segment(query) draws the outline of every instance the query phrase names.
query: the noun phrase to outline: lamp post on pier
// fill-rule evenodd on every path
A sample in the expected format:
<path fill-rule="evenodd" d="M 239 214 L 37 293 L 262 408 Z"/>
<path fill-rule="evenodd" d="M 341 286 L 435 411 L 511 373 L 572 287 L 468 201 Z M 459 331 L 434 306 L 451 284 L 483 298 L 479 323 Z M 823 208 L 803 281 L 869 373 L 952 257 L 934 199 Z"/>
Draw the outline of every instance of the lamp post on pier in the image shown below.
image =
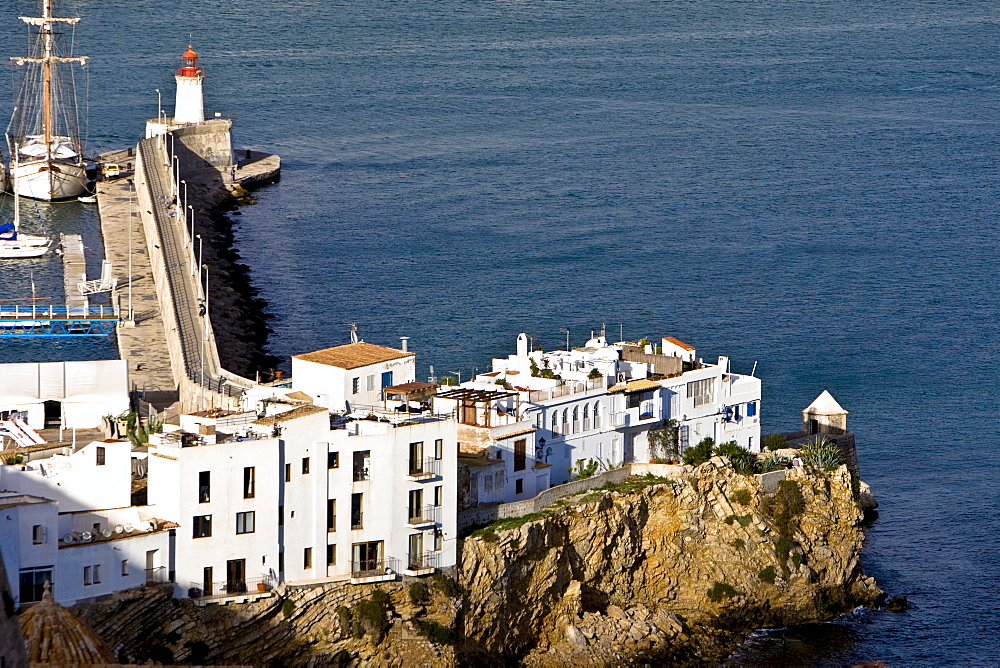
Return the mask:
<path fill-rule="evenodd" d="M 193 278 L 194 274 L 195 264 L 194 240 L 197 236 L 200 240 L 200 235 L 194 235 L 194 219 L 195 213 L 193 207 L 189 206 L 191 217 L 191 269 L 190 274 Z"/>
<path fill-rule="evenodd" d="M 559 331 L 566 334 L 566 350 L 569 351 L 570 349 L 570 344 L 569 340 L 570 334 L 570 330 L 565 328 L 560 328 L 560 330 Z"/>
<path fill-rule="evenodd" d="M 208 336 L 210 323 L 209 304 L 208 275 L 208 265 L 200 265 L 204 271 L 204 282 L 205 308 L 203 326 L 203 333 L 201 345 L 201 375 L 200 379 L 202 391 L 202 396 L 204 401 L 205 385 L 205 352 Z"/>
<path fill-rule="evenodd" d="M 162 98 L 160 89 L 156 88 L 155 91 L 157 94 L 158 100 L 157 109 L 158 107 L 157 120 L 157 126 L 158 144 L 162 150 L 163 142 L 163 134 L 162 113 Z"/>
<path fill-rule="evenodd" d="M 134 327 L 134 317 L 132 297 L 133 291 L 132 285 L 133 279 L 133 270 L 132 265 L 133 261 L 132 240 L 135 213 L 134 210 L 134 181 L 131 179 L 128 180 L 130 195 L 130 204 L 128 222 L 129 246 L 128 254 L 129 258 L 128 281 L 128 320 Z"/>
<path fill-rule="evenodd" d="M 183 210 L 184 228 L 184 247 L 187 247 L 189 238 L 187 234 L 188 206 L 187 207 L 188 193 L 186 180 L 181 180 L 180 182 L 184 187 Z"/>

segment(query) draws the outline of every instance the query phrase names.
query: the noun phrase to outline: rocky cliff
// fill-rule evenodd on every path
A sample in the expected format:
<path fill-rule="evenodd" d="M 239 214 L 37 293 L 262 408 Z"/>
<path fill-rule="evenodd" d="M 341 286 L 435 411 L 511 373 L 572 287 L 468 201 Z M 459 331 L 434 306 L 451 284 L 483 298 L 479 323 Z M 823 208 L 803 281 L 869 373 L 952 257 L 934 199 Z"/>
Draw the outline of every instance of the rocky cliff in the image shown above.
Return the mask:
<path fill-rule="evenodd" d="M 715 458 L 699 467 L 674 467 L 670 478 L 642 477 L 563 499 L 541 514 L 495 523 L 463 541 L 456 591 L 448 578 L 357 586 L 335 582 L 305 587 L 280 586 L 273 597 L 249 603 L 199 607 L 195 601 L 170 599 L 170 587 L 156 586 L 123 592 L 97 603 L 76 606 L 76 612 L 102 634 L 122 660 L 209 664 L 406 666 L 411 665 L 619 665 L 643 662 L 700 663 L 722 660 L 748 631 L 763 627 L 824 620 L 857 606 L 877 603 L 885 594 L 860 569 L 863 485 L 853 487 L 848 469 L 811 473 L 798 469 L 763 477 L 737 474 L 725 459 Z"/>
<path fill-rule="evenodd" d="M 829 473 L 808 473 L 800 468 L 787 471 L 786 479 L 766 492 L 759 477 L 737 474 L 724 459 L 716 458 L 669 481 L 638 481 L 621 485 L 619 491 L 592 492 L 568 503 L 551 515 L 502 530 L 486 530 L 464 542 L 460 579 L 464 589 L 460 619 L 464 658 L 487 657 L 532 665 L 616 665 L 647 660 L 704 662 L 721 659 L 750 629 L 824 620 L 859 605 L 875 603 L 884 596 L 873 580 L 862 575 L 859 559 L 863 539 L 861 507 L 846 466 Z"/>

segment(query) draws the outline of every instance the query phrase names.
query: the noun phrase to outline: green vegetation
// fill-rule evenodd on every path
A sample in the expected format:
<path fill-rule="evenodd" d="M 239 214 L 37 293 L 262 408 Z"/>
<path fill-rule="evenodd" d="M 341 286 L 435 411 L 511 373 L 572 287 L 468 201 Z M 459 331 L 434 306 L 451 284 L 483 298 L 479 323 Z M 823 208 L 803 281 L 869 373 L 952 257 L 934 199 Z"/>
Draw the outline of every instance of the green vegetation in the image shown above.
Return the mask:
<path fill-rule="evenodd" d="M 416 627 L 419 634 L 438 644 L 447 645 L 453 645 L 455 642 L 454 634 L 451 628 L 442 625 L 434 621 L 421 619 L 413 616 L 409 621 Z"/>
<path fill-rule="evenodd" d="M 603 376 L 602 372 L 596 368 L 593 368 L 588 374 L 587 378 L 593 380 L 602 378 Z"/>
<path fill-rule="evenodd" d="M 600 466 L 599 462 L 593 459 L 585 460 L 581 459 L 576 461 L 576 469 L 571 469 L 571 480 L 577 480 L 586 479 L 591 477 L 596 474 Z"/>
<path fill-rule="evenodd" d="M 787 563 L 792 544 L 792 536 L 796 527 L 795 519 L 801 515 L 805 508 L 805 501 L 797 481 L 783 480 L 778 482 L 778 487 L 774 494 L 764 498 L 761 503 L 761 513 L 769 519 L 779 535 L 775 543 L 775 553 L 786 579 L 790 574 Z"/>
<path fill-rule="evenodd" d="M 454 598 L 457 592 L 456 587 L 453 581 L 445 575 L 441 573 L 436 573 L 431 577 L 431 581 L 435 589 L 448 598 Z"/>
<path fill-rule="evenodd" d="M 740 526 L 744 528 L 750 524 L 753 515 L 737 515 L 733 514 L 726 517 L 724 521 L 727 525 L 731 525 L 736 521 Z"/>
<path fill-rule="evenodd" d="M 358 638 L 366 634 L 371 635 L 378 644 L 390 626 L 387 616 L 387 606 L 389 599 L 388 595 L 381 589 L 375 589 L 370 598 L 359 600 L 351 609 L 351 614 L 356 625 L 354 629 L 354 636 Z"/>
<path fill-rule="evenodd" d="M 763 443 L 764 449 L 772 452 L 777 450 L 790 448 L 791 446 L 787 438 L 782 434 L 771 434 L 763 438 Z"/>
<path fill-rule="evenodd" d="M 791 463 L 789 459 L 775 453 L 771 453 L 764 459 L 759 462 L 760 472 L 764 473 L 772 471 L 785 469 L 789 467 Z"/>
<path fill-rule="evenodd" d="M 806 466 L 815 471 L 833 471 L 843 464 L 843 459 L 839 448 L 824 437 L 818 436 L 803 446 L 798 452 L 799 457 Z"/>
<path fill-rule="evenodd" d="M 770 584 L 774 584 L 776 577 L 776 572 L 773 566 L 768 566 L 761 570 L 758 575 L 761 580 Z"/>
<path fill-rule="evenodd" d="M 409 601 L 414 605 L 423 605 L 430 601 L 430 593 L 427 586 L 424 582 L 415 582 L 410 585 L 408 589 Z"/>
<path fill-rule="evenodd" d="M 729 496 L 729 499 L 734 502 L 744 506 L 749 506 L 751 502 L 751 494 L 749 490 L 745 488 L 741 488 L 732 492 Z"/>
<path fill-rule="evenodd" d="M 282 613 L 284 618 L 287 619 L 291 616 L 293 612 L 295 607 L 295 603 L 293 600 L 286 598 L 282 604 Z"/>
<path fill-rule="evenodd" d="M 648 432 L 648 439 L 650 452 L 653 456 L 654 462 L 658 459 L 673 460 L 679 460 L 679 430 L 676 421 L 672 420 L 668 420 L 660 427 L 653 429 Z"/>
<path fill-rule="evenodd" d="M 19 454 L 10 453 L 3 455 L 3 463 L 9 465 L 22 464 L 24 460 L 23 456 Z"/>
<path fill-rule="evenodd" d="M 720 445 L 714 449 L 714 455 L 726 457 L 731 463 L 737 472 L 746 475 L 754 474 L 758 472 L 759 468 L 758 461 L 755 454 L 749 452 L 741 447 L 734 441 L 731 441 Z"/>
<path fill-rule="evenodd" d="M 507 382 L 505 379 L 501 378 L 497 378 L 494 382 L 495 385 L 504 386 L 506 386 Z"/>
<path fill-rule="evenodd" d="M 743 550 L 745 547 L 745 541 L 741 538 L 736 538 L 731 544 L 738 550 Z"/>
<path fill-rule="evenodd" d="M 723 600 L 737 595 L 738 593 L 732 586 L 726 583 L 716 581 L 711 588 L 707 590 L 707 596 L 713 603 L 719 603 Z"/>
<path fill-rule="evenodd" d="M 688 448 L 683 455 L 683 463 L 687 465 L 697 466 L 707 461 L 711 458 L 714 447 L 714 440 L 710 437 L 706 437 L 696 445 Z"/>
<path fill-rule="evenodd" d="M 455 386 L 458 384 L 455 377 L 447 376 L 443 376 L 439 378 L 439 384 L 443 386 Z"/>

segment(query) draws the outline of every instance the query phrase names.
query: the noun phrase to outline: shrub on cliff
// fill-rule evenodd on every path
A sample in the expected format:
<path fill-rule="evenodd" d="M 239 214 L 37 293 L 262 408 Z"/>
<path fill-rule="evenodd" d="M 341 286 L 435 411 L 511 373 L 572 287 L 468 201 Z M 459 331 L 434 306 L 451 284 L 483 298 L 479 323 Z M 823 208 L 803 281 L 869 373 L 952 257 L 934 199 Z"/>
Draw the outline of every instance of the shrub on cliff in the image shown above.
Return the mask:
<path fill-rule="evenodd" d="M 707 596 L 713 603 L 718 603 L 727 598 L 735 596 L 738 592 L 730 585 L 726 583 L 716 581 L 710 589 L 707 590 Z"/>
<path fill-rule="evenodd" d="M 426 584 L 422 582 L 413 582 L 408 589 L 408 593 L 411 604 L 415 605 L 425 605 L 430 599 L 430 594 Z"/>
<path fill-rule="evenodd" d="M 843 464 L 843 459 L 839 448 L 824 437 L 818 436 L 798 450 L 798 455 L 804 465 L 814 470 L 833 471 Z"/>
<path fill-rule="evenodd" d="M 360 637 L 365 634 L 371 635 L 376 644 L 380 642 L 390 625 L 386 615 L 387 611 L 388 595 L 380 589 L 375 589 L 370 598 L 361 600 L 351 608 L 351 617 L 358 622 L 354 630 L 355 637 Z"/>
<path fill-rule="evenodd" d="M 729 496 L 730 500 L 741 505 L 746 506 L 750 505 L 751 501 L 751 494 L 749 490 L 745 488 L 734 490 Z"/>
<path fill-rule="evenodd" d="M 447 645 L 452 645 L 456 642 L 452 629 L 434 621 L 414 617 L 409 620 L 416 628 L 419 634 L 438 644 Z"/>
<path fill-rule="evenodd" d="M 711 458 L 714 447 L 714 440 L 710 437 L 706 437 L 696 445 L 686 449 L 683 454 L 683 463 L 687 465 L 698 466 Z"/>
<path fill-rule="evenodd" d="M 759 572 L 759 578 L 763 581 L 769 584 L 774 584 L 776 577 L 776 572 L 773 566 L 768 566 Z"/>
<path fill-rule="evenodd" d="M 791 447 L 787 438 L 782 434 L 771 434 L 763 438 L 763 447 L 768 451 L 774 451 Z"/>
<path fill-rule="evenodd" d="M 758 461 L 755 454 L 749 452 L 741 447 L 734 441 L 731 441 L 720 445 L 714 449 L 714 454 L 720 456 L 726 457 L 731 463 L 737 472 L 746 475 L 757 473 L 759 469 Z"/>

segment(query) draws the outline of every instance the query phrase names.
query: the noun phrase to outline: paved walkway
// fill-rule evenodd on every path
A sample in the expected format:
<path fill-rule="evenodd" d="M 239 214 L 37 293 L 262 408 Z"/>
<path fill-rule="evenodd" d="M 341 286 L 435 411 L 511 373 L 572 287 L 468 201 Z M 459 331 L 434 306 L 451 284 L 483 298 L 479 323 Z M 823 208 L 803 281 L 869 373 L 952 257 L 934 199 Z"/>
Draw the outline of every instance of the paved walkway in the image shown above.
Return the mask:
<path fill-rule="evenodd" d="M 168 403 L 176 390 L 170 364 L 163 321 L 161 317 L 142 224 L 138 214 L 138 201 L 128 180 L 132 178 L 131 173 L 125 173 L 120 179 L 97 183 L 98 205 L 106 258 L 113 262 L 115 276 L 119 277 L 118 286 L 112 297 L 113 303 L 121 305 L 123 321 L 116 329 L 120 356 L 129 361 L 130 390 L 146 391 L 160 394 Z M 135 163 L 135 159 L 122 150 L 101 155 L 102 162 Z M 129 327 L 124 321 L 128 314 L 130 286 L 132 307 L 135 317 L 136 327 Z M 132 271 L 129 277 L 129 249 L 131 245 Z M 157 409 L 163 407 L 163 401 L 155 401 Z"/>

